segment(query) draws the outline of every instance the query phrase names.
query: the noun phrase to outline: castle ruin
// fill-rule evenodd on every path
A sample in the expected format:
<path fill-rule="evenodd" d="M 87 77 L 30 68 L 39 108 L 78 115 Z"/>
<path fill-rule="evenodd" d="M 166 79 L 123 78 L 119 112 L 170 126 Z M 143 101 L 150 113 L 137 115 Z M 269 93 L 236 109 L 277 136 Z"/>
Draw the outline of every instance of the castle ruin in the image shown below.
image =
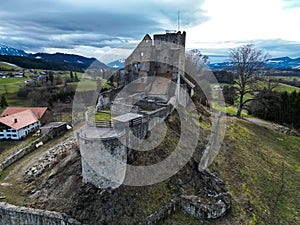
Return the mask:
<path fill-rule="evenodd" d="M 185 48 L 186 32 L 168 32 L 164 34 L 155 34 L 153 39 L 147 34 L 132 53 L 126 60 L 123 74 L 120 80 L 120 86 L 117 94 L 112 90 L 100 94 L 96 105 L 96 109 L 99 113 L 105 108 L 109 108 L 111 119 L 100 124 L 94 121 L 90 121 L 90 115 L 86 116 L 87 124 L 78 134 L 78 141 L 82 158 L 82 168 L 83 182 L 90 183 L 101 189 L 114 189 L 120 186 L 123 182 L 125 178 L 127 166 L 126 165 L 128 157 L 130 157 L 131 151 L 135 149 L 145 137 L 148 131 L 152 129 L 158 124 L 164 121 L 167 116 L 172 112 L 177 105 L 186 106 L 190 97 L 193 93 L 194 85 L 188 81 L 184 74 L 185 62 Z"/>

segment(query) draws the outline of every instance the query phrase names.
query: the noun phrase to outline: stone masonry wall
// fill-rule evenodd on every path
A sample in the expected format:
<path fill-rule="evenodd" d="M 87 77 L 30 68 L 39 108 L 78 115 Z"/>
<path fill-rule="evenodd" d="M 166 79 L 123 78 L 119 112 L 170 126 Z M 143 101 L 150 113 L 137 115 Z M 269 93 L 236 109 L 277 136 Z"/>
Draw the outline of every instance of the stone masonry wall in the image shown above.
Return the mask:
<path fill-rule="evenodd" d="M 83 225 L 76 220 L 69 217 L 65 214 L 60 213 L 51 211 L 47 211 L 30 208 L 22 207 L 15 206 L 7 203 L 0 202 L 0 225 Z"/>

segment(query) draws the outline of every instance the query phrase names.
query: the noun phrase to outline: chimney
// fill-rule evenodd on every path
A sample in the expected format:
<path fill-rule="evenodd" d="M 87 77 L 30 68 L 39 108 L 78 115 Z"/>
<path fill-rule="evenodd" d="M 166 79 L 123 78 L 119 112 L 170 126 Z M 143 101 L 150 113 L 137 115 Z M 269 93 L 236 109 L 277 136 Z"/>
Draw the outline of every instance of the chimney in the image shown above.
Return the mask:
<path fill-rule="evenodd" d="M 16 119 L 15 117 L 14 122 L 17 123 L 17 118 Z"/>

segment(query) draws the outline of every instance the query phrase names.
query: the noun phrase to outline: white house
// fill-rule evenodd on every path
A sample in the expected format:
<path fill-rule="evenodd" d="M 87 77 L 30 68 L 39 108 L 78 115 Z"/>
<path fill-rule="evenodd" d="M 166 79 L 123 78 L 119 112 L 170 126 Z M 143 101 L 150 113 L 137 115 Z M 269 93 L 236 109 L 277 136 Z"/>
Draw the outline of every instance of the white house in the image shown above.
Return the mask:
<path fill-rule="evenodd" d="M 29 108 L 22 111 L 13 113 L 11 114 L 3 114 L 0 118 L 0 140 L 3 139 L 19 140 L 25 137 L 30 133 L 35 131 L 38 130 L 41 125 L 41 122 L 37 115 L 34 111 Z M 11 108 L 10 111 L 12 111 Z M 43 108 L 38 108 L 41 109 Z"/>

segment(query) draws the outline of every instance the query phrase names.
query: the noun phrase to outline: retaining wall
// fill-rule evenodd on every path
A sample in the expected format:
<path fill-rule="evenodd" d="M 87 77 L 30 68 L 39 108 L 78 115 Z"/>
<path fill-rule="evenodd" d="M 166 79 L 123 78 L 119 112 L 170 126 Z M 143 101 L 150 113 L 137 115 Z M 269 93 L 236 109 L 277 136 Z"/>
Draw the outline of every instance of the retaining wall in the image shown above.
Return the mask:
<path fill-rule="evenodd" d="M 15 162 L 23 157 L 28 154 L 32 152 L 36 149 L 36 145 L 41 142 L 45 143 L 53 138 L 58 135 L 56 131 L 55 130 L 51 130 L 48 134 L 46 134 L 39 138 L 27 147 L 21 149 L 12 155 L 8 156 L 0 165 L 0 172 L 1 172 L 6 168 L 11 165 Z"/>
<path fill-rule="evenodd" d="M 46 211 L 37 209 L 22 207 L 15 206 L 7 203 L 0 202 L 0 225 L 82 225 L 81 223 L 71 218 L 65 214 L 51 211 Z"/>

